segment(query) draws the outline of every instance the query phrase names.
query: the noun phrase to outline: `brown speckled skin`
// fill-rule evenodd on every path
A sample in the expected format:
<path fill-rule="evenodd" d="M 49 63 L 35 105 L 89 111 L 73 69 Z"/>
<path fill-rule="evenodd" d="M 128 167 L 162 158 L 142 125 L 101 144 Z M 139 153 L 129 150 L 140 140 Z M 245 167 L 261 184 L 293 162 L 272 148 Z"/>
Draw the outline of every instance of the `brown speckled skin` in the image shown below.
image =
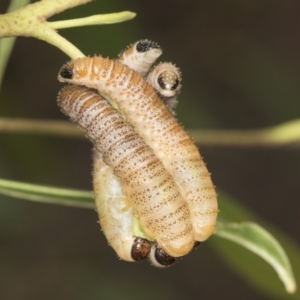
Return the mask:
<path fill-rule="evenodd" d="M 157 159 L 152 150 L 114 108 L 104 99 L 94 92 L 83 87 L 73 86 L 67 86 L 60 93 L 60 104 L 64 111 L 86 131 L 89 138 L 94 142 L 95 150 L 102 153 L 104 162 L 113 168 L 115 174 L 122 180 L 125 193 L 131 204 L 138 212 L 141 225 L 146 233 L 151 237 L 170 255 L 176 257 L 187 254 L 193 247 L 194 240 L 188 207 L 172 177 L 165 169 L 161 161 Z M 103 228 L 104 233 L 107 228 Z"/>
<path fill-rule="evenodd" d="M 117 103 L 120 110 L 124 115 L 127 121 L 133 126 L 135 130 L 152 149 L 167 170 L 172 176 L 189 207 L 195 240 L 200 241 L 204 241 L 215 231 L 216 221 L 218 210 L 216 193 L 208 171 L 196 146 L 184 130 L 178 123 L 170 111 L 166 107 L 153 88 L 136 72 L 117 61 L 110 60 L 99 56 L 76 59 L 62 67 L 61 72 L 67 70 L 72 70 L 73 74 L 72 78 L 64 78 L 59 76 L 60 81 L 81 85 L 97 89 L 102 94 L 104 94 Z"/>

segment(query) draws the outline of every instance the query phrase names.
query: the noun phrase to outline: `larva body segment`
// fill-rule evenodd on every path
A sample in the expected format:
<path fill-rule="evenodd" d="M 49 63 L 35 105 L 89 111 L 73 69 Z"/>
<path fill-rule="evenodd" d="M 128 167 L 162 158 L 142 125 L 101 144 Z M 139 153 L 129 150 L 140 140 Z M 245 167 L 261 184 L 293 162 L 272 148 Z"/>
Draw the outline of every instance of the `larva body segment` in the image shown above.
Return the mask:
<path fill-rule="evenodd" d="M 59 103 L 63 110 L 86 131 L 88 136 L 94 143 L 95 151 L 102 153 L 104 162 L 114 170 L 114 174 L 122 180 L 122 185 L 125 189 L 125 194 L 132 207 L 137 210 L 140 223 L 146 234 L 153 238 L 170 255 L 176 257 L 185 255 L 192 249 L 194 241 L 188 208 L 173 179 L 153 153 L 152 149 L 147 146 L 142 139 L 114 108 L 104 99 L 97 94 L 83 87 L 69 86 L 61 90 Z"/>
<path fill-rule="evenodd" d="M 105 94 L 116 103 L 128 122 L 133 126 L 135 130 L 151 148 L 173 178 L 189 206 L 195 241 L 205 241 L 215 230 L 218 209 L 215 189 L 211 180 L 210 175 L 196 146 L 163 103 L 155 91 L 140 75 L 119 62 L 96 56 L 98 57 L 80 58 L 70 62 L 63 66 L 59 74 L 59 80 L 98 89 L 101 94 Z"/>

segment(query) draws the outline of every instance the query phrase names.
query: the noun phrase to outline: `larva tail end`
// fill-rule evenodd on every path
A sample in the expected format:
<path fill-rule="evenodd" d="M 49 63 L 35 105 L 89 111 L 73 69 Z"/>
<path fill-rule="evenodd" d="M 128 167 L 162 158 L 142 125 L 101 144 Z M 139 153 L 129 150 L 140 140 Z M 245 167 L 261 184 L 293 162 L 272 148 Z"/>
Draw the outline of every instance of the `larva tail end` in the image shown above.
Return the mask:
<path fill-rule="evenodd" d="M 214 234 L 215 230 L 216 230 L 216 226 L 214 225 L 208 225 L 204 227 L 203 226 L 199 226 L 198 229 L 194 226 L 193 230 L 194 232 L 194 237 L 196 241 L 202 242 L 206 240 L 213 234 Z"/>
<path fill-rule="evenodd" d="M 70 62 L 62 66 L 59 72 L 58 79 L 59 81 L 63 82 L 68 81 L 65 79 L 72 79 L 73 77 L 73 64 L 74 63 Z"/>
<path fill-rule="evenodd" d="M 155 244 L 154 244 L 151 249 L 150 256 L 149 254 L 149 259 L 153 266 L 161 268 L 169 267 L 170 266 L 177 261 L 176 260 L 174 257 L 173 257 L 167 254 L 162 248 Z"/>

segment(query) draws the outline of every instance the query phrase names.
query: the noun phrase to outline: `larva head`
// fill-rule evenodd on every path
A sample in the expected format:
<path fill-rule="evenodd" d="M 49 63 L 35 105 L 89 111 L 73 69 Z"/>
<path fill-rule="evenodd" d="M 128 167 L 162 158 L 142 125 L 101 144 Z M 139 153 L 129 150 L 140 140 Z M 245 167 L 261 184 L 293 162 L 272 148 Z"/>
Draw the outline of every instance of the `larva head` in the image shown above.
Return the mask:
<path fill-rule="evenodd" d="M 151 248 L 151 251 L 149 257 L 150 261 L 154 266 L 162 268 L 167 267 L 172 265 L 176 260 L 175 258 L 167 254 L 161 247 L 156 244 L 153 244 Z"/>
<path fill-rule="evenodd" d="M 134 261 L 140 261 L 148 257 L 149 254 L 151 249 L 151 244 L 147 239 L 141 238 L 136 238 L 134 241 L 134 242 L 131 249 L 131 256 Z"/>
<path fill-rule="evenodd" d="M 135 42 L 133 45 L 132 43 L 124 52 L 122 52 L 119 56 L 118 60 L 132 69 L 144 76 L 146 75 L 152 65 L 156 60 L 162 53 L 160 46 L 156 43 L 146 39 Z"/>
<path fill-rule="evenodd" d="M 92 84 L 96 81 L 92 81 L 93 78 L 96 77 L 100 70 L 105 70 L 112 61 L 99 56 L 94 57 L 87 57 L 79 58 L 75 60 L 69 62 L 63 65 L 60 70 L 58 76 L 58 80 L 61 82 L 66 82 L 78 85 L 83 85 L 87 86 L 91 88 L 96 88 L 96 84 Z"/>
<path fill-rule="evenodd" d="M 145 40 L 141 40 L 135 43 L 134 42 L 134 46 L 137 52 L 142 53 L 149 52 L 149 50 L 156 49 L 156 53 L 162 53 L 161 48 L 157 43 L 146 39 Z"/>
<path fill-rule="evenodd" d="M 174 65 L 170 63 L 162 63 L 158 65 L 148 74 L 147 79 L 147 81 L 164 97 L 173 97 L 177 95 L 178 94 L 181 87 L 181 74 L 178 68 Z"/>
<path fill-rule="evenodd" d="M 73 61 L 71 61 L 63 65 L 59 72 L 58 76 L 58 80 L 62 82 L 68 82 L 68 81 L 73 79 L 74 71 L 74 65 Z"/>

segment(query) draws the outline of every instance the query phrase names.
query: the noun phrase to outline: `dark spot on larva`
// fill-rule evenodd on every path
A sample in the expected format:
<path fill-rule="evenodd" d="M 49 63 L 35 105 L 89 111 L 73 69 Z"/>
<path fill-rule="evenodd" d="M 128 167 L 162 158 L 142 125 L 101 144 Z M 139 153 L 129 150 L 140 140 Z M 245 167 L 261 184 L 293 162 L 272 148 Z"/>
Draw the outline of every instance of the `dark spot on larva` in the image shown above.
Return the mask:
<path fill-rule="evenodd" d="M 136 46 L 136 50 L 139 52 L 143 52 L 141 53 L 148 51 L 148 50 L 156 48 L 157 49 L 161 49 L 161 47 L 155 42 L 148 40 L 142 40 L 138 42 Z"/>
<path fill-rule="evenodd" d="M 193 248 L 196 249 L 198 248 L 201 243 L 202 242 L 196 241 L 195 240 Z"/>
<path fill-rule="evenodd" d="M 148 240 L 141 238 L 136 238 L 132 246 L 131 253 L 131 257 L 136 261 L 140 261 L 148 257 L 149 254 L 151 249 L 151 244 Z"/>
<path fill-rule="evenodd" d="M 60 71 L 59 74 L 62 78 L 68 79 L 72 79 L 73 75 L 73 68 L 67 65 L 65 66 L 63 66 Z"/>
<path fill-rule="evenodd" d="M 161 247 L 157 246 L 156 247 L 155 253 L 154 255 L 157 262 L 158 263 L 163 266 L 169 266 L 173 264 L 176 260 L 175 258 L 167 254 Z"/>

